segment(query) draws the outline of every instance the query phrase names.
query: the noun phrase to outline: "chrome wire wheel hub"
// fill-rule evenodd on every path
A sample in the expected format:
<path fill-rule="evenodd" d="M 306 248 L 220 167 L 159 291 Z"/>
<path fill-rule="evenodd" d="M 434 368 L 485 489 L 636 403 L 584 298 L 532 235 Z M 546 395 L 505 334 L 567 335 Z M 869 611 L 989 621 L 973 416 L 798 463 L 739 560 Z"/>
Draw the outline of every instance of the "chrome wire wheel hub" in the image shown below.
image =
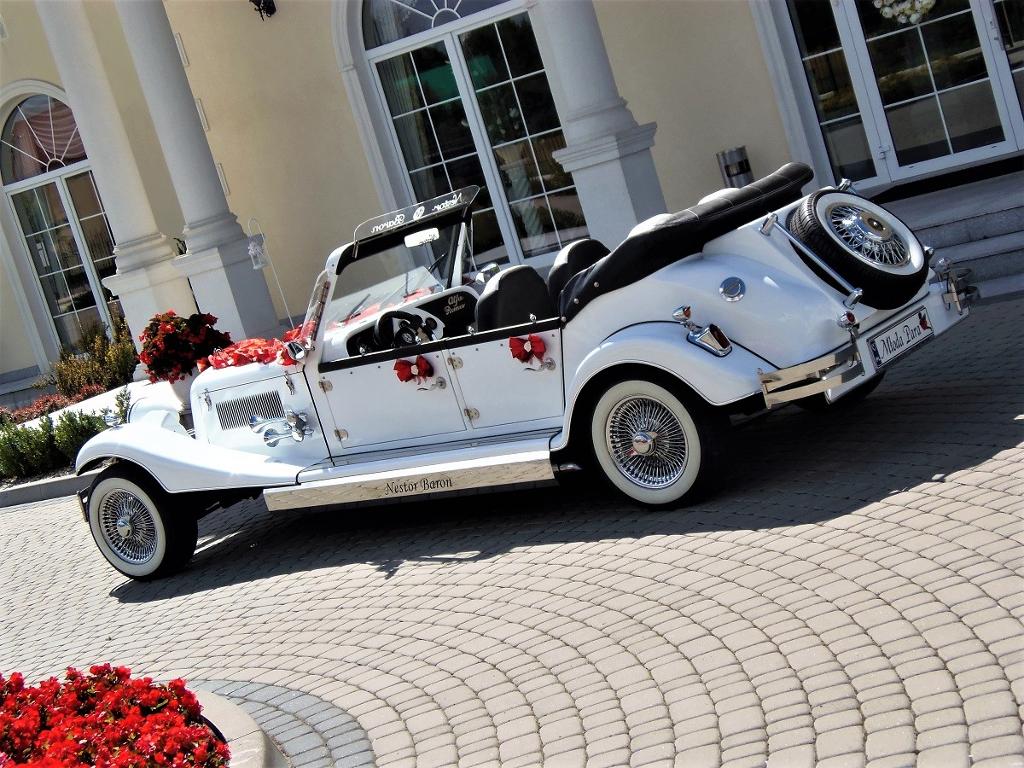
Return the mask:
<path fill-rule="evenodd" d="M 111 492 L 104 497 L 98 509 L 100 528 L 105 542 L 116 556 L 128 563 L 137 565 L 147 562 L 155 555 L 157 546 L 157 534 L 155 522 L 149 509 L 139 497 L 124 489 L 120 489 Z"/>
<path fill-rule="evenodd" d="M 606 421 L 606 440 L 610 455 L 619 471 L 631 482 L 641 487 L 652 489 L 664 488 L 676 482 L 685 470 L 687 462 L 687 442 L 683 428 L 676 416 L 661 402 L 647 397 L 637 396 L 624 399 L 613 407 Z"/>
<path fill-rule="evenodd" d="M 870 211 L 848 203 L 841 203 L 829 207 L 826 214 L 827 224 L 838 239 L 862 259 L 872 264 L 890 267 L 900 267 L 908 263 L 910 256 L 906 243 L 895 233 L 890 225 Z"/>

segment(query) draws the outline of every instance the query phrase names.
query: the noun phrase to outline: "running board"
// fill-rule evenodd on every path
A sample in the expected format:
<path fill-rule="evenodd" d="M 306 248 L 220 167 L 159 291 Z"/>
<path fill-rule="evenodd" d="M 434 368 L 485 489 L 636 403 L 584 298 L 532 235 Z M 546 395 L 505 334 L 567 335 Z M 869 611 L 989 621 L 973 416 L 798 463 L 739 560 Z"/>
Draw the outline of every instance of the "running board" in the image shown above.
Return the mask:
<path fill-rule="evenodd" d="M 392 499 L 396 500 L 411 497 L 553 481 L 555 477 L 548 446 L 548 439 L 491 445 L 410 457 L 404 461 L 395 459 L 343 466 L 316 473 L 321 479 L 297 485 L 265 489 L 263 494 L 269 510 L 274 511 Z"/>

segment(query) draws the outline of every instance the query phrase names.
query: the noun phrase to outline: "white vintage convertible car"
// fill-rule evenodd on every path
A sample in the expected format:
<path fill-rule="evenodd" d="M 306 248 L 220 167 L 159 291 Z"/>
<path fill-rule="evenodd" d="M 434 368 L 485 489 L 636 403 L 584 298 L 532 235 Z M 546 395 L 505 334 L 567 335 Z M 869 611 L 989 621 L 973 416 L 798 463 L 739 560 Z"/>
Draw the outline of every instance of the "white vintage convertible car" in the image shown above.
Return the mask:
<path fill-rule="evenodd" d="M 735 415 L 749 415 L 792 402 L 826 408 L 861 398 L 879 383 L 887 367 L 963 319 L 975 294 L 964 273 L 928 263 L 931 253 L 898 218 L 841 185 L 802 196 L 811 169 L 796 162 L 742 189 L 720 190 L 686 211 L 645 220 L 612 250 L 589 238 L 564 246 L 545 279 L 531 266 L 475 265 L 470 211 L 478 189 L 468 188 L 368 221 L 357 228 L 352 242 L 332 252 L 316 282 L 300 336 L 287 345 L 293 361 L 205 370 L 191 385 L 192 431 L 185 429 L 177 412 L 136 403 L 127 422 L 87 442 L 76 459 L 79 472 L 107 464 L 81 500 L 97 546 L 114 568 L 135 579 L 153 579 L 185 566 L 195 551 L 198 518 L 245 496 L 263 495 L 270 510 L 342 505 L 550 482 L 561 472 L 589 466 L 632 500 L 647 505 L 677 504 L 711 480 L 721 434 Z"/>

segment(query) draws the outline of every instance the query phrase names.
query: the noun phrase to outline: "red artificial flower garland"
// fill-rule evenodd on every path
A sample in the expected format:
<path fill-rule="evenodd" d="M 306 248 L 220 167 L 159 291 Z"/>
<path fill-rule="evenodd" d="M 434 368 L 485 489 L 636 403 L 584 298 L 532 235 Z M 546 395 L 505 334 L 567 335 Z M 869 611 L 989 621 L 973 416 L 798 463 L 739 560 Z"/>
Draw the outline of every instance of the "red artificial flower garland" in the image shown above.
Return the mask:
<path fill-rule="evenodd" d="M 253 338 L 241 341 L 217 351 L 198 362 L 200 372 L 209 367 L 220 369 L 254 363 L 292 365 L 297 363 L 289 355 L 283 341 L 276 339 Z"/>
<path fill-rule="evenodd" d="M 52 677 L 32 687 L 25 686 L 23 674 L 15 672 L 6 678 L 0 673 L 0 768 L 23 766 L 34 768 L 85 768 L 92 765 L 108 768 L 147 768 L 156 764 L 173 768 L 220 768 L 228 764 L 229 747 L 217 737 L 201 716 L 201 706 L 182 680 L 176 678 L 165 685 L 153 683 L 149 677 L 132 679 L 128 667 L 91 666 L 88 676 L 69 666 L 63 683 Z"/>

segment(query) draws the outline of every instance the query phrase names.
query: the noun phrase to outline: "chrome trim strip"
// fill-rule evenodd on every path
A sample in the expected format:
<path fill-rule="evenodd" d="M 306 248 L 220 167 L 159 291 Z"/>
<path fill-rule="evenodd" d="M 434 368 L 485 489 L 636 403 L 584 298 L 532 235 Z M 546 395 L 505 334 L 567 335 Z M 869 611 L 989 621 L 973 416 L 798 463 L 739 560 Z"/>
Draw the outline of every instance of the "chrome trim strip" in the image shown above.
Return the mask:
<path fill-rule="evenodd" d="M 335 479 L 312 482 L 295 486 L 265 489 L 264 496 L 268 510 L 275 511 L 316 506 L 329 506 L 385 499 L 401 500 L 405 498 L 430 494 L 447 493 L 483 488 L 553 481 L 554 473 L 549 450 L 535 450 L 526 452 L 491 456 L 484 458 L 423 465 L 403 469 L 356 475 Z"/>

